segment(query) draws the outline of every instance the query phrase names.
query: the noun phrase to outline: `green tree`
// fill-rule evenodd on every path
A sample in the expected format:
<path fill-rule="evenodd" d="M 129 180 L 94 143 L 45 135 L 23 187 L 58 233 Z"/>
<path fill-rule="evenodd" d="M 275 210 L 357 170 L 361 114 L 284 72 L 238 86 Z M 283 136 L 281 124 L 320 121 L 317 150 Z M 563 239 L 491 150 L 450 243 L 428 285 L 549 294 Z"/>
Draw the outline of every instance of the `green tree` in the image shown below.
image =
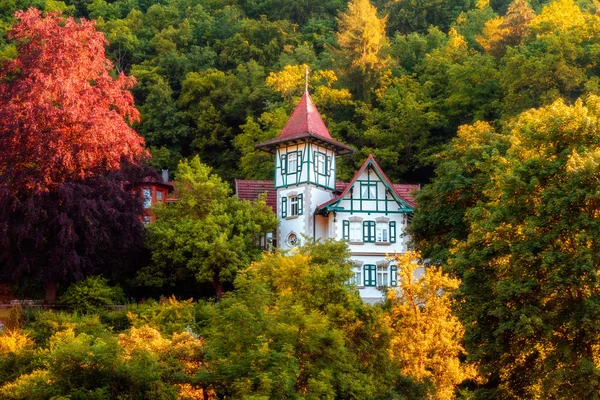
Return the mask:
<path fill-rule="evenodd" d="M 241 201 L 231 194 L 230 188 L 195 156 L 190 162 L 184 161 L 180 163 L 176 175 L 176 194 L 179 199 L 175 204 L 155 209 L 157 220 L 149 225 L 147 243 L 152 255 L 152 265 L 140 271 L 138 280 L 149 285 L 162 286 L 179 282 L 189 279 L 194 279 L 198 282 L 208 282 L 212 284 L 219 300 L 223 292 L 223 282 L 232 282 L 238 271 L 260 257 L 261 251 L 258 246 L 259 239 L 266 233 L 273 231 L 277 224 L 277 220 L 271 209 L 263 199 L 255 202 Z"/>
<path fill-rule="evenodd" d="M 209 316 L 209 328 L 204 332 L 209 368 L 200 376 L 202 381 L 213 386 L 218 396 L 274 398 L 347 398 L 394 399 L 393 386 L 394 377 L 387 349 L 389 337 L 387 328 L 381 319 L 381 311 L 363 303 L 354 289 L 345 284 L 353 272 L 346 243 L 329 240 L 324 243 L 310 243 L 290 255 L 266 254 L 261 261 L 254 263 L 235 280 L 236 290 L 226 295 L 223 301 L 214 306 Z"/>
<path fill-rule="evenodd" d="M 481 398 L 594 398 L 600 390 L 599 346 L 600 328 L 596 322 L 600 314 L 600 294 L 598 287 L 600 232 L 597 219 L 600 214 L 600 184 L 597 178 L 600 164 L 600 98 L 590 95 L 585 102 L 581 100 L 570 106 L 559 100 L 549 106 L 524 112 L 511 125 L 509 146 L 504 157 L 496 159 L 496 167 L 487 171 L 489 181 L 484 191 L 485 197 L 468 211 L 469 236 L 457 243 L 450 259 L 451 269 L 463 278 L 458 292 L 460 317 L 466 329 L 465 343 L 472 360 L 479 363 L 482 375 L 489 378 L 487 388 L 480 390 Z"/>
<path fill-rule="evenodd" d="M 484 191 L 490 180 L 491 173 L 499 159 L 504 155 L 508 146 L 508 136 L 497 133 L 489 123 L 478 122 L 470 126 L 463 126 L 459 129 L 458 136 L 441 152 L 434 157 L 436 176 L 431 184 L 425 186 L 416 195 L 418 207 L 410 227 L 411 239 L 414 245 L 432 265 L 445 265 L 454 242 L 465 240 L 471 231 L 467 219 L 467 212 L 479 202 L 487 199 Z"/>

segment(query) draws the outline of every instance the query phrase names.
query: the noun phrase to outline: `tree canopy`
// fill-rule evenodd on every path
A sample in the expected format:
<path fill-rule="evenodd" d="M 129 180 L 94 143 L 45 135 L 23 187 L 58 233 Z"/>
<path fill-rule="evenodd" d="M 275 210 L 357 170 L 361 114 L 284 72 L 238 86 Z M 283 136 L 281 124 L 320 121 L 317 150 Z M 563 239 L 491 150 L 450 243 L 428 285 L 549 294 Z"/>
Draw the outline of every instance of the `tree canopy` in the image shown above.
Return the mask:
<path fill-rule="evenodd" d="M 273 231 L 277 225 L 277 219 L 263 198 L 253 202 L 239 200 L 232 194 L 228 185 L 217 176 L 211 173 L 211 169 L 200 161 L 198 157 L 194 157 L 190 162 L 182 161 L 179 165 L 176 175 L 176 194 L 179 199 L 176 203 L 154 209 L 157 220 L 148 226 L 147 246 L 152 253 L 152 264 L 140 272 L 139 279 L 142 283 L 158 286 L 174 284 L 181 280 L 192 279 L 198 282 L 208 282 L 212 284 L 219 299 L 223 295 L 223 282 L 233 282 L 237 272 L 259 258 L 261 253 L 258 243 L 265 234 Z"/>

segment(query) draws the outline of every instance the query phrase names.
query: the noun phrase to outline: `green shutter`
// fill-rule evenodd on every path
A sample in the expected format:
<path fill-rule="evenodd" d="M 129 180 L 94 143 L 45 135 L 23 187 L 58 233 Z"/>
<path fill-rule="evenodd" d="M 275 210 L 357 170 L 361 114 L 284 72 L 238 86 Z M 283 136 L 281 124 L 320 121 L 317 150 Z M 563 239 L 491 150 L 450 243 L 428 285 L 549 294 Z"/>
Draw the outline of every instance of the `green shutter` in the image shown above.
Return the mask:
<path fill-rule="evenodd" d="M 364 221 L 363 224 L 363 241 L 366 242 L 375 242 L 375 222 L 373 221 Z"/>
<path fill-rule="evenodd" d="M 325 171 L 327 176 L 330 176 L 331 174 L 331 156 L 326 156 Z"/>
<path fill-rule="evenodd" d="M 374 265 L 365 265 L 364 268 L 364 286 L 376 286 L 376 266 Z"/>
<path fill-rule="evenodd" d="M 303 194 L 301 193 L 302 194 L 298 194 L 298 215 L 303 215 Z"/>
<path fill-rule="evenodd" d="M 344 220 L 343 223 L 343 235 L 344 239 L 349 240 L 349 235 L 350 223 L 348 220 Z"/>
<path fill-rule="evenodd" d="M 282 197 L 281 200 L 281 216 L 282 218 L 286 218 L 287 216 L 287 197 Z"/>
<path fill-rule="evenodd" d="M 396 265 L 392 265 L 390 269 L 390 286 L 395 287 L 397 286 L 397 267 Z"/>
<path fill-rule="evenodd" d="M 302 153 L 301 151 L 297 151 L 297 172 L 300 173 L 302 169 Z"/>
<path fill-rule="evenodd" d="M 318 171 L 318 157 L 317 151 L 314 151 L 313 154 L 313 164 L 315 175 Z"/>
<path fill-rule="evenodd" d="M 286 154 L 282 154 L 280 157 L 281 171 L 282 174 L 286 174 L 287 170 L 287 156 Z"/>
<path fill-rule="evenodd" d="M 389 228 L 390 242 L 392 243 L 396 243 L 396 222 L 394 221 L 390 221 L 389 224 Z"/>

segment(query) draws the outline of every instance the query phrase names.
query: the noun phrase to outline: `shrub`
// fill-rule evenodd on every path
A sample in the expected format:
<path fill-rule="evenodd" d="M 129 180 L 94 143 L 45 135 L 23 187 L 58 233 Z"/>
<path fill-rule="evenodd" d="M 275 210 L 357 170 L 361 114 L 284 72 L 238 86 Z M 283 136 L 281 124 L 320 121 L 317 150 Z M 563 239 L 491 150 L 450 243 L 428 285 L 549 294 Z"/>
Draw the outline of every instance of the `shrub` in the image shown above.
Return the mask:
<path fill-rule="evenodd" d="M 124 297 L 122 289 L 117 286 L 111 287 L 108 283 L 108 279 L 97 276 L 87 278 L 70 286 L 60 299 L 60 303 L 66 306 L 74 312 L 86 314 L 93 313 L 99 313 L 108 305 L 112 305 L 119 301 L 123 301 Z"/>

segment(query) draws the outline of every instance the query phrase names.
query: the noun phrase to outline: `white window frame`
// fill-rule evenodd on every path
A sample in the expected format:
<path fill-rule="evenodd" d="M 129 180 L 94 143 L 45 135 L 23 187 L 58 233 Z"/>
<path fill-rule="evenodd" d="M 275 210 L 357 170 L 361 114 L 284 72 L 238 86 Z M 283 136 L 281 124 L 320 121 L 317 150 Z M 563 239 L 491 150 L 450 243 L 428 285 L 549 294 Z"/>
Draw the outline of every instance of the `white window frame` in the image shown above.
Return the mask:
<path fill-rule="evenodd" d="M 358 287 L 364 286 L 362 284 L 362 268 L 356 268 L 358 269 L 353 269 L 353 274 L 351 278 L 349 279 L 348 283 L 352 285 L 356 285 Z"/>
<path fill-rule="evenodd" d="M 389 286 L 388 282 L 389 282 L 390 277 L 389 273 L 389 269 L 387 265 L 380 265 L 382 266 L 377 266 L 376 279 L 376 285 L 379 286 Z"/>
<path fill-rule="evenodd" d="M 363 233 L 362 231 L 363 227 L 361 222 L 356 221 L 350 221 L 349 226 L 349 241 L 352 242 L 363 242 Z"/>
<path fill-rule="evenodd" d="M 376 200 L 377 198 L 377 183 L 375 182 L 361 182 L 361 198 L 364 200 Z"/>
<path fill-rule="evenodd" d="M 389 223 L 385 222 L 377 222 L 376 227 L 376 242 L 381 243 L 387 243 L 390 241 L 389 230 Z"/>
<path fill-rule="evenodd" d="M 287 154 L 287 173 L 289 174 L 293 173 L 297 173 L 298 169 L 298 156 L 297 152 L 292 152 Z"/>
<path fill-rule="evenodd" d="M 289 216 L 298 216 L 299 214 L 299 205 L 298 196 L 291 196 L 289 197 L 290 201 L 290 209 Z"/>
<path fill-rule="evenodd" d="M 323 153 L 317 152 L 317 161 L 316 159 L 317 165 L 317 173 L 321 175 L 326 175 L 326 155 Z"/>

